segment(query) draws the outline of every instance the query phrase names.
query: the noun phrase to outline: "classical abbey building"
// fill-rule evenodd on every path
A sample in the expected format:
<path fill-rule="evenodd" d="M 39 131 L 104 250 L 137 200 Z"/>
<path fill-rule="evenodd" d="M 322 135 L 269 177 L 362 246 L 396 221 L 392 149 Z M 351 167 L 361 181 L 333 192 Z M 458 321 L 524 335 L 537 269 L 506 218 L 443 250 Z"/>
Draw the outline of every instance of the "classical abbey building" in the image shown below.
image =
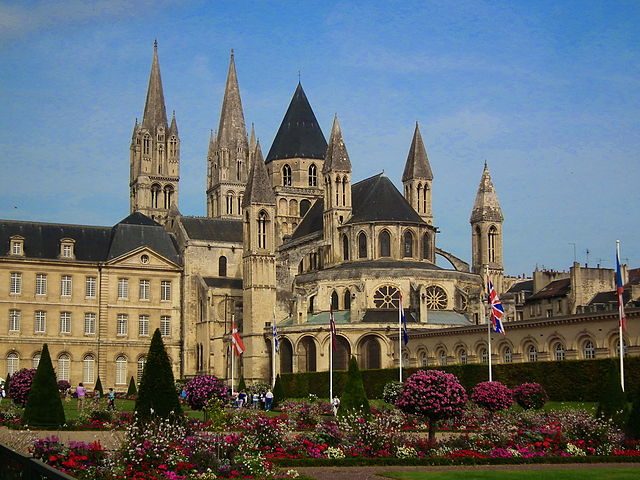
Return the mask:
<path fill-rule="evenodd" d="M 249 380 L 269 380 L 274 372 L 271 360 L 275 324 L 280 348 L 275 367 L 277 372 L 328 370 L 329 312 L 333 311 L 337 329 L 336 369 L 343 369 L 352 354 L 366 370 L 399 365 L 398 318 L 401 304 L 408 324 L 409 342 L 403 350 L 403 365 L 411 366 L 488 361 L 505 362 L 602 357 L 616 354 L 617 324 L 611 307 L 612 271 L 592 271 L 574 264 L 570 275 L 534 273 L 534 280 L 505 277 L 502 252 L 504 218 L 488 167 L 485 163 L 470 216 L 471 264 L 444 250 L 437 242 L 437 212 L 432 212 L 431 191 L 435 179 L 419 126 L 393 161 L 405 160 L 401 192 L 384 173 L 360 180 L 354 170 L 337 116 L 327 141 L 300 82 L 297 86 L 266 158 L 253 130 L 247 134 L 233 52 L 230 61 L 218 128 L 210 137 L 206 163 L 206 217 L 185 216 L 179 210 L 180 141 L 175 113 L 168 122 L 156 44 L 143 116 L 134 126 L 130 146 L 130 215 L 112 228 L 0 220 L 0 375 L 37 364 L 42 343 L 48 342 L 59 378 L 92 385 L 99 374 L 103 383 L 124 389 L 129 377 L 139 378 L 151 332 L 160 327 L 177 377 L 208 373 L 229 379 L 231 373 L 230 331 L 234 323 L 241 333 L 246 349 L 236 363 L 237 373 Z M 492 352 L 488 352 L 482 302 L 487 271 L 507 307 L 507 336 L 495 335 Z M 639 277 L 630 275 L 625 295 L 630 320 L 638 318 Z M 625 340 L 629 353 L 638 353 L 639 323 L 630 321 Z"/>

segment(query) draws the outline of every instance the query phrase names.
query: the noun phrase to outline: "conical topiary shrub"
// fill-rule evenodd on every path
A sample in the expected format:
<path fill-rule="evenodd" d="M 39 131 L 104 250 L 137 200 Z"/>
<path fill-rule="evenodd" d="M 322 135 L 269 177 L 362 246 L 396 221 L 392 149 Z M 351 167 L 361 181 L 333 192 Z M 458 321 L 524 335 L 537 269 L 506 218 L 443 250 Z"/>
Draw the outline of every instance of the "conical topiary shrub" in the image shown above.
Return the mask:
<path fill-rule="evenodd" d="M 613 421 L 617 426 L 624 426 L 626 422 L 627 410 L 627 403 L 626 396 L 622 389 L 619 372 L 619 367 L 613 359 L 608 362 L 607 371 L 600 394 L 600 398 L 597 410 L 596 416 Z"/>
<path fill-rule="evenodd" d="M 135 411 L 139 420 L 143 421 L 155 417 L 168 418 L 172 412 L 179 417 L 183 414 L 175 387 L 173 372 L 161 337 L 160 330 L 156 329 L 152 338 L 143 372 L 135 405 Z"/>
<path fill-rule="evenodd" d="M 6 376 L 4 388 L 6 397 L 9 398 L 10 388 L 11 373 L 7 373 L 7 376 Z"/>
<path fill-rule="evenodd" d="M 130 380 L 126 394 L 128 396 L 133 396 L 137 395 L 137 389 L 135 381 L 133 376 L 131 376 Z"/>
<path fill-rule="evenodd" d="M 243 376 L 241 376 L 239 382 L 237 389 L 239 391 L 246 391 L 246 389 L 247 389 L 245 380 Z"/>
<path fill-rule="evenodd" d="M 30 426 L 62 426 L 65 422 L 65 415 L 57 384 L 56 377 L 52 364 L 47 344 L 43 344 L 40 361 L 33 380 L 27 401 L 24 414 L 25 423 Z"/>
<path fill-rule="evenodd" d="M 100 377 L 98 376 L 94 389 L 98 391 L 100 395 L 101 398 L 102 396 L 103 398 L 104 394 L 102 383 Z"/>
<path fill-rule="evenodd" d="M 272 408 L 274 408 L 280 404 L 286 399 L 285 395 L 284 390 L 281 379 L 279 374 L 277 374 L 274 386 L 273 392 L 274 398 L 273 396 Z"/>
<path fill-rule="evenodd" d="M 347 377 L 338 411 L 338 415 L 345 415 L 349 413 L 359 413 L 366 416 L 370 415 L 370 407 L 363 384 L 361 374 L 356 359 L 352 356 L 349 362 Z"/>
<path fill-rule="evenodd" d="M 627 421 L 627 432 L 629 436 L 634 439 L 639 440 L 640 438 L 640 387 L 638 387 L 633 401 L 629 417 Z"/>

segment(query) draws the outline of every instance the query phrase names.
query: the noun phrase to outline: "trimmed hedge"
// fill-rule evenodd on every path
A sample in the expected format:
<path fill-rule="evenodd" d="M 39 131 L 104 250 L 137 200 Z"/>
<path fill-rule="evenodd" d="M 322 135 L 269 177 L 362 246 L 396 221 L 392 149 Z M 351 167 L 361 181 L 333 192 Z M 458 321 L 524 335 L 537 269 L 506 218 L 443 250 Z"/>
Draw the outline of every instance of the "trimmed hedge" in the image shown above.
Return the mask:
<path fill-rule="evenodd" d="M 552 401 L 583 401 L 598 402 L 607 375 L 608 363 L 612 360 L 608 359 L 552 361 L 503 364 L 493 365 L 493 380 L 501 382 L 511 388 L 526 382 L 538 382 L 544 387 Z M 329 389 L 329 372 L 306 372 L 304 373 L 286 373 L 281 375 L 284 390 L 287 398 L 302 398 L 312 393 L 322 398 L 327 398 Z M 454 374 L 467 391 L 471 391 L 477 384 L 488 380 L 488 364 L 466 364 L 468 365 L 432 366 L 417 368 L 403 368 L 404 379 L 419 370 L 438 369 Z M 397 368 L 391 369 L 367 370 L 360 371 L 368 398 L 381 398 L 384 387 L 387 383 L 398 380 L 399 372 Z M 640 356 L 625 357 L 625 384 L 627 393 L 640 391 Z M 334 371 L 334 392 L 342 392 L 346 379 L 346 371 Z"/>

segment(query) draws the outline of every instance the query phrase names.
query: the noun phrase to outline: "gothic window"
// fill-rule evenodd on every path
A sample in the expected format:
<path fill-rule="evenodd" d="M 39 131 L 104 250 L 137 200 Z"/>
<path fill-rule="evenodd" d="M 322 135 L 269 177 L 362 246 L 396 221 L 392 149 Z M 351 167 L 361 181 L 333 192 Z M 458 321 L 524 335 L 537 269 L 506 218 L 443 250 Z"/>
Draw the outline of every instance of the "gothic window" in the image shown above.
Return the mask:
<path fill-rule="evenodd" d="M 335 183 L 336 183 L 335 192 L 335 205 L 338 206 L 339 204 L 340 192 L 339 194 L 340 186 L 341 182 L 340 177 L 337 177 Z"/>
<path fill-rule="evenodd" d="M 236 180 L 241 180 L 242 162 L 241 158 L 237 160 L 236 171 Z"/>
<path fill-rule="evenodd" d="M 379 247 L 380 257 L 391 257 L 390 246 L 390 235 L 388 231 L 385 230 L 380 233 L 379 238 Z"/>
<path fill-rule="evenodd" d="M 423 191 L 422 204 L 422 213 L 427 213 L 428 211 L 427 206 L 428 208 L 428 196 L 427 198 L 428 192 L 429 190 L 427 185 L 426 184 Z"/>
<path fill-rule="evenodd" d="M 222 277 L 226 277 L 227 275 L 227 258 L 224 256 L 220 256 L 219 259 L 219 276 Z"/>
<path fill-rule="evenodd" d="M 301 355 L 300 357 L 301 363 L 298 370 L 302 372 L 316 372 L 316 347 L 315 343 L 313 339 L 309 337 L 305 337 L 302 341 L 300 345 Z"/>
<path fill-rule="evenodd" d="M 367 258 L 367 237 L 365 233 L 364 232 L 360 232 L 358 236 L 358 258 Z"/>
<path fill-rule="evenodd" d="M 345 175 L 342 180 L 342 205 L 345 206 L 347 205 L 346 194 L 347 181 L 347 177 Z"/>
<path fill-rule="evenodd" d="M 285 164 L 282 169 L 282 174 L 283 186 L 291 186 L 292 182 L 292 178 L 291 167 L 287 164 Z"/>
<path fill-rule="evenodd" d="M 482 239 L 480 227 L 477 226 L 474 231 L 474 240 L 473 244 L 475 249 L 474 256 L 478 265 L 483 265 L 481 264 L 486 263 L 482 256 L 482 249 L 481 245 L 482 245 L 481 239 Z"/>
<path fill-rule="evenodd" d="M 431 238 L 429 234 L 425 233 L 423 237 L 423 259 L 427 260 L 431 260 Z"/>
<path fill-rule="evenodd" d="M 242 207 L 243 195 L 241 194 L 240 193 L 237 197 L 237 209 L 238 215 L 240 215 L 242 211 Z"/>
<path fill-rule="evenodd" d="M 299 210 L 298 208 L 298 204 L 297 200 L 293 199 L 289 201 L 289 215 L 292 216 L 296 216 Z"/>
<path fill-rule="evenodd" d="M 350 310 L 351 308 L 351 294 L 349 290 L 350 289 L 346 289 L 344 293 L 344 302 L 343 307 L 344 305 L 344 310 Z"/>
<path fill-rule="evenodd" d="M 413 257 L 413 235 L 410 231 L 406 231 L 404 235 L 403 242 L 403 256 L 406 257 Z"/>
<path fill-rule="evenodd" d="M 149 155 L 150 153 L 150 136 L 147 134 L 146 133 L 143 139 L 143 154 L 145 155 Z"/>
<path fill-rule="evenodd" d="M 331 308 L 334 312 L 335 311 L 339 309 L 339 306 L 338 301 L 339 303 L 338 295 L 335 290 L 334 290 L 331 295 Z"/>
<path fill-rule="evenodd" d="M 390 285 L 379 287 L 374 294 L 374 304 L 376 308 L 381 309 L 398 309 L 399 307 L 400 292 L 398 288 Z"/>
<path fill-rule="evenodd" d="M 258 248 L 264 249 L 267 248 L 267 234 L 266 230 L 267 222 L 267 216 L 266 212 L 262 211 L 258 214 L 257 227 L 257 234 Z"/>
<path fill-rule="evenodd" d="M 159 201 L 159 197 L 161 190 L 161 186 L 157 184 L 153 184 L 151 188 L 151 208 L 158 208 Z"/>
<path fill-rule="evenodd" d="M 317 186 L 317 168 L 315 164 L 311 164 L 308 170 L 308 185 L 313 187 Z"/>
<path fill-rule="evenodd" d="M 302 199 L 299 205 L 300 217 L 302 217 L 306 214 L 309 209 L 311 204 L 309 200 L 304 199 L 303 201 Z"/>
<path fill-rule="evenodd" d="M 439 286 L 433 285 L 426 288 L 425 291 L 426 308 L 430 310 L 443 310 L 447 308 L 448 298 L 445 290 Z"/>
<path fill-rule="evenodd" d="M 422 188 L 422 184 L 418 184 L 417 189 L 417 200 L 416 204 L 417 204 L 418 213 L 422 213 L 420 212 L 421 204 L 421 199 L 423 192 Z"/>
<path fill-rule="evenodd" d="M 490 226 L 488 234 L 488 258 L 489 262 L 496 262 L 496 246 L 497 238 L 498 234 L 496 226 Z"/>
<path fill-rule="evenodd" d="M 367 369 L 377 369 L 381 368 L 381 350 L 380 343 L 377 337 L 371 335 L 366 337 L 361 344 L 360 350 L 362 361 L 362 368 Z"/>
<path fill-rule="evenodd" d="M 564 347 L 562 343 L 558 342 L 559 343 L 556 343 L 554 348 L 555 360 L 557 361 L 561 361 L 565 360 L 565 351 Z"/>
<path fill-rule="evenodd" d="M 343 256 L 343 260 L 349 260 L 349 241 L 347 235 L 342 235 Z"/>
<path fill-rule="evenodd" d="M 177 140 L 175 136 L 171 136 L 173 137 L 170 137 L 169 145 L 169 149 L 170 157 L 173 158 L 177 156 Z"/>
<path fill-rule="evenodd" d="M 593 342 L 591 340 L 587 340 L 584 344 L 583 347 L 583 355 L 585 359 L 594 359 L 595 357 L 595 350 Z"/>
<path fill-rule="evenodd" d="M 310 296 L 312 297 L 309 297 L 308 309 L 308 313 L 314 313 L 315 296 Z"/>
<path fill-rule="evenodd" d="M 174 188 L 170 185 L 168 185 L 164 187 L 164 208 L 168 210 L 171 206 L 173 199 Z"/>

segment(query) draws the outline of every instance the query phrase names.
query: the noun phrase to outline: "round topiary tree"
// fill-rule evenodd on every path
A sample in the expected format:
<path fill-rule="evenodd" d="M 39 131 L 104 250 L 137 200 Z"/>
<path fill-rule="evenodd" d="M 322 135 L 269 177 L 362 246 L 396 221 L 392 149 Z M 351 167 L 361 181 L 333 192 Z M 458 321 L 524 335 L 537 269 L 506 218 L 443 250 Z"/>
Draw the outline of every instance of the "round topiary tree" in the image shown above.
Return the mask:
<path fill-rule="evenodd" d="M 53 368 L 47 344 L 44 344 L 42 349 L 41 356 L 29 393 L 24 414 L 25 424 L 32 426 L 62 426 L 65 422 L 65 415 L 56 380 L 56 376 Z"/>
<path fill-rule="evenodd" d="M 503 384 L 499 382 L 481 382 L 474 387 L 470 396 L 470 400 L 479 406 L 491 412 L 495 412 L 500 410 L 504 410 L 510 407 L 513 403 L 513 395 L 511 390 Z"/>
<path fill-rule="evenodd" d="M 549 399 L 545 389 L 538 383 L 524 383 L 512 389 L 513 396 L 516 402 L 524 409 L 541 409 Z"/>
<path fill-rule="evenodd" d="M 217 399 L 224 402 L 227 398 L 227 386 L 222 380 L 210 375 L 200 375 L 191 379 L 184 384 L 184 388 L 187 403 L 193 410 L 202 410 L 210 399 Z"/>
<path fill-rule="evenodd" d="M 396 401 L 396 406 L 406 413 L 422 415 L 429 421 L 429 441 L 434 443 L 437 422 L 444 419 L 459 417 L 463 414 L 467 396 L 465 389 L 454 375 L 438 370 L 420 371 L 413 374 L 406 380 L 403 388 Z"/>
<path fill-rule="evenodd" d="M 338 415 L 343 416 L 355 412 L 359 413 L 366 416 L 370 415 L 370 405 L 364 387 L 361 374 L 356 359 L 352 356 L 350 359 L 346 380 L 340 401 L 340 405 L 338 409 Z"/>
<path fill-rule="evenodd" d="M 10 381 L 9 397 L 13 399 L 14 403 L 20 406 L 26 405 L 28 397 L 36 370 L 32 369 L 22 369 L 12 374 Z"/>
<path fill-rule="evenodd" d="M 398 397 L 402 390 L 404 383 L 399 381 L 393 381 L 385 384 L 383 391 L 383 400 L 387 403 L 394 405 Z"/>
<path fill-rule="evenodd" d="M 149 419 L 153 416 L 157 417 L 168 418 L 172 413 L 177 416 L 182 416 L 182 410 L 175 387 L 173 372 L 161 336 L 160 330 L 156 329 L 153 335 L 147 356 L 147 360 L 144 367 L 137 399 L 135 405 L 135 411 L 139 420 L 144 421 Z"/>

